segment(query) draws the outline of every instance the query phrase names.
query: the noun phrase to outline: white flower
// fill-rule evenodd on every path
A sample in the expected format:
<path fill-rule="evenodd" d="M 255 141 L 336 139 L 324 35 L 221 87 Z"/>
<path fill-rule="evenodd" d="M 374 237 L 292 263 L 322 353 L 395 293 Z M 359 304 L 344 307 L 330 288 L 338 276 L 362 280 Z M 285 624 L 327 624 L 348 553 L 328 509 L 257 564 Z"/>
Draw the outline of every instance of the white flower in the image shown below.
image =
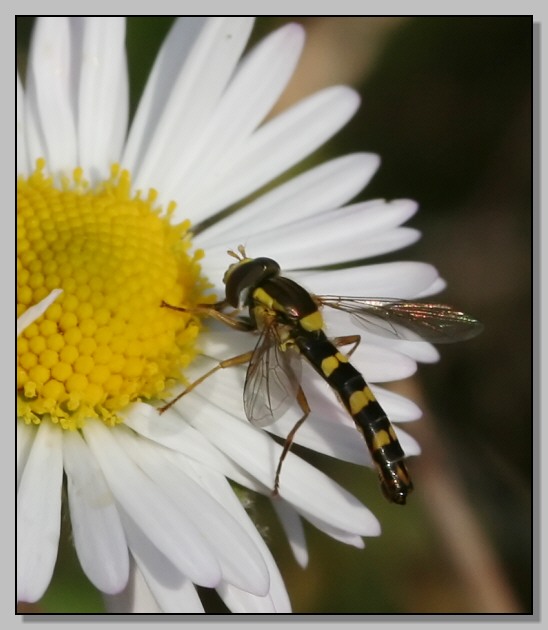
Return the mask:
<path fill-rule="evenodd" d="M 215 588 L 232 612 L 289 612 L 290 602 L 276 563 L 228 480 L 269 497 L 281 445 L 246 420 L 242 408 L 243 368 L 221 370 L 161 416 L 149 399 L 170 397 L 164 391 L 177 367 L 192 381 L 217 362 L 251 349 L 257 338 L 210 322 L 200 333 L 197 318 L 158 308 L 161 301 L 191 305 L 207 298 L 206 277 L 216 295 L 223 295 L 222 277 L 229 261 L 225 251 L 243 243 L 252 255 L 276 258 L 290 275 L 312 292 L 408 298 L 431 294 L 444 286 L 433 266 L 419 263 L 388 263 L 327 272 L 313 269 L 395 250 L 417 240 L 417 231 L 400 226 L 415 213 L 416 203 L 406 200 L 346 204 L 366 185 L 379 165 L 378 157 L 365 153 L 348 155 L 320 165 L 263 194 L 220 221 L 209 223 L 212 217 L 256 191 L 315 150 L 345 124 L 359 106 L 357 94 L 345 86 L 322 90 L 268 122 L 263 122 L 291 76 L 304 43 L 303 29 L 293 23 L 275 32 L 241 59 L 253 22 L 247 18 L 190 18 L 176 21 L 159 54 L 126 137 L 128 89 L 123 18 L 39 18 L 33 37 L 24 89 L 18 76 L 17 140 L 19 239 L 19 380 L 18 457 L 18 600 L 32 602 L 40 598 L 51 580 L 57 553 L 64 474 L 74 542 L 82 568 L 95 586 L 107 595 L 111 611 L 202 612 L 202 606 L 193 584 Z M 335 482 L 291 452 L 284 463 L 279 495 L 272 501 L 300 565 L 308 563 L 301 518 L 342 542 L 362 548 L 362 537 L 379 535 L 379 524 L 369 510 Z M 372 462 L 353 424 L 318 377 L 306 373 L 305 388 L 313 413 L 296 435 L 297 443 L 347 461 L 368 465 Z M 416 368 L 416 361 L 436 361 L 437 353 L 429 344 L 386 341 L 370 334 L 351 357 L 370 383 L 407 378 Z M 420 410 L 408 401 L 375 385 L 373 390 L 390 418 L 397 422 L 417 419 Z M 335 313 L 326 318 L 330 335 L 355 333 L 354 326 Z M 295 419 L 285 416 L 268 430 L 285 438 Z M 398 437 L 408 455 L 420 452 L 414 440 L 398 429 Z M 188 218 L 196 228 L 191 247 L 205 251 L 205 257 L 189 254 Z"/>

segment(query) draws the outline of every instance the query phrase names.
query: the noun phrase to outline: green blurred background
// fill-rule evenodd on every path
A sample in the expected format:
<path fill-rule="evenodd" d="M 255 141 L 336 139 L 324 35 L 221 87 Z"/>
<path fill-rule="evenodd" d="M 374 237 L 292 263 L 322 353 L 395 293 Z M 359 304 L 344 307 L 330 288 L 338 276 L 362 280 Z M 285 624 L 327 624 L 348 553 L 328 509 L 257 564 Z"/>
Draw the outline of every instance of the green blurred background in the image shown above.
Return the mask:
<path fill-rule="evenodd" d="M 405 427 L 422 444 L 423 454 L 410 463 L 417 489 L 406 508 L 386 504 L 378 490 L 375 477 L 354 466 L 316 457 L 310 458 L 368 505 L 383 524 L 383 536 L 366 540 L 366 549 L 359 550 L 340 544 L 307 526 L 311 562 L 305 571 L 296 564 L 266 500 L 259 498 L 254 507 L 281 568 L 296 613 L 527 613 L 533 610 L 534 574 L 532 541 L 534 465 L 532 383 L 532 21 L 530 17 L 423 17 L 297 18 L 307 28 L 308 42 L 302 62 L 279 107 L 285 106 L 326 85 L 345 82 L 362 93 L 362 107 L 346 128 L 312 159 L 316 162 L 351 151 L 371 151 L 382 156 L 381 169 L 359 199 L 408 197 L 419 201 L 421 210 L 409 224 L 423 231 L 421 242 L 407 249 L 375 260 L 421 260 L 434 264 L 449 284 L 441 298 L 484 321 L 486 331 L 475 340 L 441 348 L 441 362 L 419 368 L 417 376 L 393 387 L 417 401 L 425 411 L 424 419 Z M 69 542 L 61 549 L 55 579 L 39 607 L 46 612 L 101 612 L 101 599 L 82 577 Z M 127 34 L 133 109 L 171 18 L 129 18 Z M 18 63 L 23 69 L 33 18 L 17 17 Z M 258 18 L 253 41 L 294 18 Z M 209 612 L 225 611 L 213 594 L 203 592 Z"/>

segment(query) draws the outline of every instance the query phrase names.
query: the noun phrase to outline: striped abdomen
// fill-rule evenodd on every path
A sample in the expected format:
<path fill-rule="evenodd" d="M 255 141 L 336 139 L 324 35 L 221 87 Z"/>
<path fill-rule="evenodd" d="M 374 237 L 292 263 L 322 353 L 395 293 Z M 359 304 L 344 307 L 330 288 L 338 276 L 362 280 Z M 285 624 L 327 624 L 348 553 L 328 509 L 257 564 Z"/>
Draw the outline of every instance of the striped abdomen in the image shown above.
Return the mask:
<path fill-rule="evenodd" d="M 380 476 L 382 490 L 388 499 L 399 504 L 404 504 L 407 496 L 413 487 L 404 462 L 405 455 L 395 434 L 393 427 L 362 376 L 348 361 L 346 357 L 328 339 L 321 329 L 313 332 L 302 331 L 294 340 L 301 352 L 320 375 L 335 391 L 352 417 L 358 429 L 363 435 Z"/>

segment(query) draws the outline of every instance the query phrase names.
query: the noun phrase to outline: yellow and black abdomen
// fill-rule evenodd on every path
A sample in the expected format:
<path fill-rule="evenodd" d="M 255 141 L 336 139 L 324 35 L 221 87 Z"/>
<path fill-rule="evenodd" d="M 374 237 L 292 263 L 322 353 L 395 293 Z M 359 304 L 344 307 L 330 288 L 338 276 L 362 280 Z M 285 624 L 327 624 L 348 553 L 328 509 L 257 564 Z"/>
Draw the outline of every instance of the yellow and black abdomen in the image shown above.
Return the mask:
<path fill-rule="evenodd" d="M 412 484 L 404 463 L 405 454 L 396 436 L 392 425 L 362 376 L 326 336 L 321 330 L 310 332 L 302 330 L 293 338 L 300 351 L 323 379 L 333 388 L 352 417 L 358 429 L 363 435 L 379 474 L 383 491 L 387 498 L 395 503 L 404 504 L 408 493 L 412 490 Z"/>

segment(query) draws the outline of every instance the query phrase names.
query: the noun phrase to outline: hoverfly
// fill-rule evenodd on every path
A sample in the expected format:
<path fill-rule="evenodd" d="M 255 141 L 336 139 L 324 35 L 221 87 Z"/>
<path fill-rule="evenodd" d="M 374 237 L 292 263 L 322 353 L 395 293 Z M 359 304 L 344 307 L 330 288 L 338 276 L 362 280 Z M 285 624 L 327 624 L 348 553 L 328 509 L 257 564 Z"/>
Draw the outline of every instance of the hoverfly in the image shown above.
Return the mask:
<path fill-rule="evenodd" d="M 354 345 L 348 355 L 360 344 L 360 335 L 355 335 L 330 339 L 326 336 L 320 308 L 328 307 L 349 313 L 360 326 L 395 339 L 421 340 L 437 343 L 468 339 L 478 334 L 483 327 L 477 320 L 446 305 L 404 301 L 400 299 L 346 297 L 311 294 L 294 281 L 282 275 L 279 264 L 270 258 L 249 258 L 241 245 L 236 252 L 227 252 L 238 261 L 230 265 L 224 275 L 225 299 L 213 305 L 198 307 L 195 312 L 213 317 L 239 330 L 251 331 L 259 335 L 254 351 L 223 361 L 190 385 L 182 393 L 159 410 L 165 410 L 219 369 L 248 363 L 243 395 L 245 413 L 249 421 L 256 426 L 265 427 L 276 421 L 287 409 L 291 402 L 297 401 L 303 414 L 286 437 L 275 475 L 273 493 L 278 493 L 282 463 L 290 448 L 297 430 L 310 414 L 310 408 L 300 382 L 300 357 L 304 357 L 336 393 L 363 436 L 379 475 L 382 490 L 387 499 L 398 504 L 405 504 L 407 495 L 413 486 L 404 461 L 405 454 L 385 413 L 362 376 L 350 363 L 347 356 L 339 351 L 339 346 Z M 178 310 L 186 310 L 164 303 L 161 305 Z M 236 310 L 229 313 L 224 312 L 229 306 Z M 238 314 L 243 308 L 248 310 L 244 316 Z"/>

